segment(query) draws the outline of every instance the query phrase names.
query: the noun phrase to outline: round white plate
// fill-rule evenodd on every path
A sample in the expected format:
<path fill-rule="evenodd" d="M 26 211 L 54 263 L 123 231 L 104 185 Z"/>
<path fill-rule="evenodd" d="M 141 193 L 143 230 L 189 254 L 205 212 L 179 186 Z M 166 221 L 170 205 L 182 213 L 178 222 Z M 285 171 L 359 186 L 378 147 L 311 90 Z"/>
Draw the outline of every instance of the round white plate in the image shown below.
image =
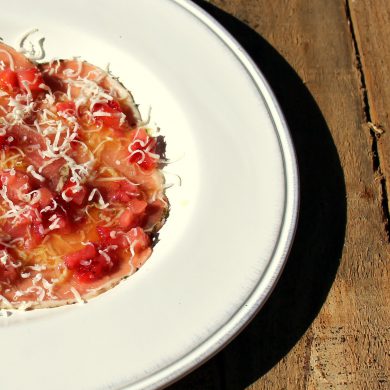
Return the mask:
<path fill-rule="evenodd" d="M 167 192 L 171 202 L 171 214 L 160 235 L 160 239 L 151 258 L 139 272 L 115 288 L 84 305 L 19 313 L 0 319 L 0 346 L 1 388 L 14 390 L 37 389 L 41 390 L 151 388 L 165 385 L 201 363 L 227 343 L 250 319 L 266 300 L 282 269 L 291 243 L 297 216 L 298 191 L 296 162 L 288 130 L 274 97 L 263 77 L 243 50 L 227 32 L 207 14 L 187 0 L 102 1 L 86 2 L 75 0 L 59 1 L 9 1 L 0 14 L 0 35 L 7 43 L 15 46 L 20 35 L 35 27 L 45 39 L 46 59 L 77 56 L 103 67 L 109 62 L 111 69 L 132 92 L 141 107 L 152 106 L 153 119 L 166 137 L 168 157 L 177 161 L 167 166 L 167 181 L 176 184 Z"/>

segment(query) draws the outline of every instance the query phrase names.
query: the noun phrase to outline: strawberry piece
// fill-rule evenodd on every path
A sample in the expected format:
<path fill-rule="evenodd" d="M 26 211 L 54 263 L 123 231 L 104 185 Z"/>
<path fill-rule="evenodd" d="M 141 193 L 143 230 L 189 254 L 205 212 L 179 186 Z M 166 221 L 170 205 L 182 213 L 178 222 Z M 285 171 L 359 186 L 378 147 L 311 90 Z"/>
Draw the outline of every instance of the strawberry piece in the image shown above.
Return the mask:
<path fill-rule="evenodd" d="M 155 169 L 157 165 L 157 159 L 150 154 L 155 154 L 156 144 L 156 140 L 148 135 L 145 129 L 141 128 L 134 132 L 132 141 L 129 146 L 129 153 L 130 151 L 129 162 L 132 164 L 138 164 L 143 170 L 148 171 Z"/>
<path fill-rule="evenodd" d="M 92 259 L 97 256 L 97 251 L 95 245 L 92 244 L 88 244 L 82 249 L 65 256 L 64 259 L 66 265 L 68 269 L 72 270 L 76 269 L 80 266 L 82 261 L 87 261 Z"/>
<path fill-rule="evenodd" d="M 108 246 L 115 245 L 122 249 L 129 247 L 129 242 L 126 238 L 125 234 L 122 230 L 109 228 L 107 227 L 102 226 L 98 226 L 97 228 L 97 232 L 99 236 L 101 242 L 103 246 Z"/>
<path fill-rule="evenodd" d="M 7 186 L 7 195 L 10 200 L 15 203 L 19 203 L 22 201 L 22 197 L 31 191 L 31 185 L 29 176 L 19 171 L 15 171 L 15 174 L 11 174 L 11 172 L 0 172 L 0 187 Z"/>
<path fill-rule="evenodd" d="M 41 85 L 44 83 L 41 72 L 36 68 L 31 68 L 27 69 L 22 69 L 17 72 L 17 77 L 19 84 L 20 88 L 26 91 L 30 90 L 33 93 L 42 91 Z"/>
<path fill-rule="evenodd" d="M 58 113 L 63 116 L 74 116 L 76 112 L 76 107 L 74 102 L 72 101 L 67 101 L 65 102 L 59 102 L 56 104 L 56 108 Z"/>
<path fill-rule="evenodd" d="M 119 224 L 122 228 L 127 229 L 134 227 L 138 225 L 140 220 L 140 216 L 144 213 L 147 206 L 147 202 L 135 198 L 128 201 L 129 206 L 122 214 L 119 219 Z"/>
<path fill-rule="evenodd" d="M 110 202 L 114 202 L 127 203 L 129 202 L 140 194 L 138 187 L 136 185 L 132 184 L 125 180 L 121 180 L 117 182 L 112 182 L 108 185 L 107 198 Z"/>
<path fill-rule="evenodd" d="M 47 188 L 46 187 L 42 187 L 38 190 L 39 192 L 39 197 L 40 195 L 39 204 L 42 208 L 52 205 L 53 205 L 52 202 L 54 200 L 54 196 L 51 191 Z"/>
<path fill-rule="evenodd" d="M 127 234 L 127 236 L 131 242 L 131 246 L 136 254 L 140 253 L 146 249 L 151 245 L 151 242 L 149 237 L 144 231 L 141 227 L 135 227 L 130 230 Z"/>
<path fill-rule="evenodd" d="M 110 257 L 109 262 L 103 255 L 99 255 L 94 258 L 90 261 L 88 265 L 82 265 L 76 270 L 75 275 L 78 280 L 83 283 L 87 283 L 96 281 L 102 278 L 110 273 L 114 267 L 114 263 Z"/>
<path fill-rule="evenodd" d="M 11 92 L 18 88 L 19 84 L 18 85 L 18 80 L 16 72 L 12 71 L 12 70 L 8 68 L 1 71 L 0 72 L 0 89 L 10 93 Z"/>
<path fill-rule="evenodd" d="M 124 115 L 122 111 L 121 107 L 117 101 L 112 100 L 106 103 L 98 103 L 94 105 L 92 111 L 96 121 L 101 122 L 104 126 L 109 127 L 115 130 L 121 129 L 122 125 L 122 118 Z"/>
<path fill-rule="evenodd" d="M 53 194 L 49 189 L 45 187 L 40 187 L 42 188 L 37 189 L 33 196 L 33 202 L 32 207 L 39 208 L 44 208 L 48 206 L 53 206 L 54 195 Z"/>
<path fill-rule="evenodd" d="M 65 184 L 62 191 L 65 195 L 66 197 L 71 199 L 71 202 L 75 203 L 76 205 L 81 206 L 84 202 L 86 198 L 87 192 L 86 186 L 82 185 L 78 186 L 69 180 L 65 183 Z"/>
<path fill-rule="evenodd" d="M 71 228 L 70 223 L 68 217 L 64 214 L 59 214 L 59 216 L 57 211 L 58 219 L 57 223 L 58 225 L 58 230 L 61 230 L 62 233 L 67 233 L 71 232 Z"/>
<path fill-rule="evenodd" d="M 134 214 L 137 215 L 143 214 L 145 212 L 147 205 L 148 205 L 146 201 L 134 198 L 129 201 L 129 207 Z"/>
<path fill-rule="evenodd" d="M 73 271 L 75 276 L 80 282 L 85 283 L 93 282 L 102 278 L 114 270 L 118 262 L 117 258 L 114 251 L 109 251 L 105 250 L 105 252 L 99 251 L 97 247 L 93 244 L 89 244 L 85 248 L 64 257 L 64 260 L 67 268 Z"/>
<path fill-rule="evenodd" d="M 39 245 L 43 240 L 45 236 L 43 225 L 39 222 L 38 221 L 33 223 L 29 226 L 29 232 L 27 236 L 27 239 L 25 239 L 25 243 L 24 245 L 26 249 L 33 249 Z"/>
<path fill-rule="evenodd" d="M 119 226 L 125 229 L 136 226 L 137 222 L 136 216 L 134 214 L 131 210 L 127 208 L 121 215 L 119 218 Z"/>
<path fill-rule="evenodd" d="M 5 250 L 7 249 L 2 249 L 0 252 L 0 257 L 6 257 L 5 264 L 2 262 L 0 262 L 0 281 L 11 283 L 18 279 L 19 275 L 15 267 L 10 263 L 15 261 L 14 260 L 10 254 Z"/>

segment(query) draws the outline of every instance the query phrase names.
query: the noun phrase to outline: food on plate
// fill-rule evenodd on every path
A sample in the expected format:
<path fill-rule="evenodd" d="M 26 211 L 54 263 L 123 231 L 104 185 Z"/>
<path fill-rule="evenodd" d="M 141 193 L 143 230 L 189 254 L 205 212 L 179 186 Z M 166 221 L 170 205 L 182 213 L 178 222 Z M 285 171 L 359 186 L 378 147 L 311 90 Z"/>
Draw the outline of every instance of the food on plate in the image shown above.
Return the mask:
<path fill-rule="evenodd" d="M 37 65 L 7 45 L 0 43 L 0 309 L 51 307 L 86 300 L 110 288 L 142 266 L 151 254 L 154 235 L 163 226 L 168 210 L 168 202 L 164 192 L 164 177 L 161 171 L 160 142 L 143 123 L 132 96 L 115 78 L 105 71 L 81 60 L 57 60 Z"/>

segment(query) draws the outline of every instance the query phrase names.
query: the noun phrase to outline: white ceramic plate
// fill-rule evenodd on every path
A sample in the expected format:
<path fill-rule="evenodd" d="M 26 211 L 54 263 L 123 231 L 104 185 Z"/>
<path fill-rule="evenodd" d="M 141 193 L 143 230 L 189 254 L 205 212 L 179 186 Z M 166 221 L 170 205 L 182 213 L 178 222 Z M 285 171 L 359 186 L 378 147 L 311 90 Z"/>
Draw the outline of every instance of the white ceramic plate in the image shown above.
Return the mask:
<path fill-rule="evenodd" d="M 274 97 L 263 77 L 243 50 L 211 17 L 186 0 L 101 1 L 85 2 L 75 0 L 59 1 L 10 1 L 0 14 L 0 37 L 13 46 L 22 33 L 36 26 L 45 38 L 46 58 L 78 56 L 103 67 L 110 61 L 112 71 L 133 91 L 136 101 L 153 107 L 153 117 L 166 137 L 168 157 L 179 160 L 168 167 L 167 181 L 177 182 L 175 174 L 181 175 L 182 186 L 176 185 L 168 191 L 172 209 L 153 256 L 139 272 L 115 288 L 84 305 L 14 314 L 8 318 L 0 318 L 0 346 L 1 388 L 14 390 L 154 388 L 167 384 L 201 363 L 227 343 L 249 320 L 266 300 L 282 269 L 293 235 L 297 214 L 298 191 L 296 162 L 287 128 Z"/>

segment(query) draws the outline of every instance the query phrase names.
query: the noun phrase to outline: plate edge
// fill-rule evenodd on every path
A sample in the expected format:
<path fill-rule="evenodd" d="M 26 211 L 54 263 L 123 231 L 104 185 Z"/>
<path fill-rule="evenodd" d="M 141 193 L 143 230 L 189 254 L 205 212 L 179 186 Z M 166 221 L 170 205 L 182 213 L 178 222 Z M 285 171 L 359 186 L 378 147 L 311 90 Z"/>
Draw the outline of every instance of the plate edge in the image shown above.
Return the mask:
<path fill-rule="evenodd" d="M 176 361 L 145 378 L 131 384 L 124 385 L 119 389 L 126 390 L 163 388 L 182 378 L 206 362 L 221 350 L 236 337 L 244 329 L 263 306 L 273 291 L 281 275 L 289 254 L 297 227 L 299 208 L 299 178 L 296 154 L 288 126 L 278 102 L 269 84 L 253 60 L 237 40 L 211 15 L 190 0 L 164 0 L 174 3 L 194 16 L 222 41 L 241 63 L 253 81 L 260 95 L 263 99 L 271 120 L 274 125 L 282 154 L 283 166 L 285 173 L 284 177 L 286 193 L 282 223 L 278 239 L 269 263 L 262 278 L 268 277 L 268 282 L 262 294 L 259 295 L 261 279 L 248 298 L 238 310 L 217 330 L 202 343 L 189 352 L 181 359 Z"/>

